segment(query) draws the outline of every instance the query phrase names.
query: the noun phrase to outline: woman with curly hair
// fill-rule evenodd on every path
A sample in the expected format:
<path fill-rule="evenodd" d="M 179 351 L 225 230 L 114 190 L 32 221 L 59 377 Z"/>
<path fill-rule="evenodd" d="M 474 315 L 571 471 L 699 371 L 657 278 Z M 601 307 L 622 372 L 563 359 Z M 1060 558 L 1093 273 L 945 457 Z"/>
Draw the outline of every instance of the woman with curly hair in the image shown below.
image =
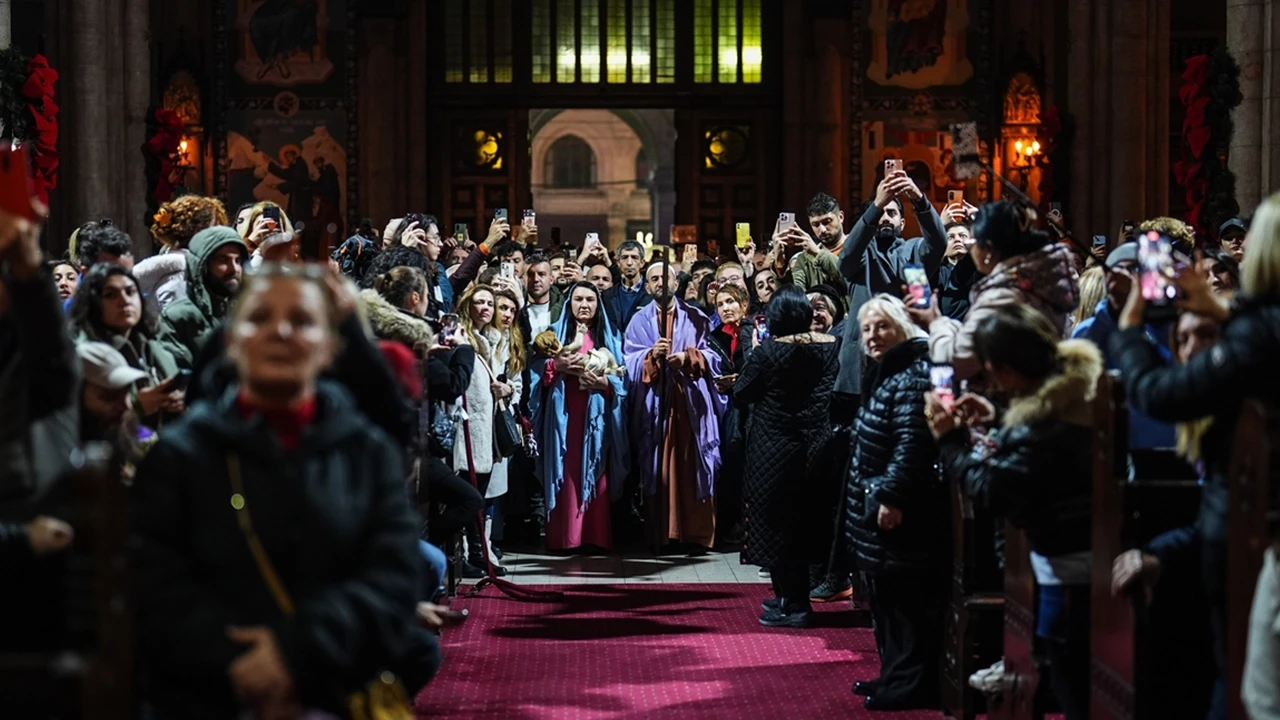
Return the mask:
<path fill-rule="evenodd" d="M 129 365 L 147 375 L 134 384 L 133 405 L 145 426 L 156 428 L 161 420 L 175 416 L 184 410 L 183 390 L 174 386 L 179 370 L 176 360 L 155 338 L 155 316 L 145 310 L 137 280 L 127 269 L 114 263 L 101 263 L 92 267 L 81 281 L 71 305 L 70 325 L 77 343 L 90 342 L 106 343 L 121 353 Z"/>
<path fill-rule="evenodd" d="M 161 205 L 149 230 L 161 247 L 157 254 L 138 263 L 133 270 L 148 309 L 158 313 L 171 302 L 186 296 L 186 280 L 187 258 L 185 250 L 196 233 L 210 227 L 229 224 L 228 215 L 221 201 L 216 198 L 193 195 L 186 195 Z"/>

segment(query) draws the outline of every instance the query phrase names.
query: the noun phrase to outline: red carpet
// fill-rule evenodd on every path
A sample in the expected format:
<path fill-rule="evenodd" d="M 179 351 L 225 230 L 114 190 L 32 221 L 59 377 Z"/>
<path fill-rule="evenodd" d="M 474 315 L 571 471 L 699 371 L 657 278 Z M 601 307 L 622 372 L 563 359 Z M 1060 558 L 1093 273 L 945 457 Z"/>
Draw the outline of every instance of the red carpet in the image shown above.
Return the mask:
<path fill-rule="evenodd" d="M 564 586 L 565 600 L 556 604 L 511 601 L 491 587 L 479 598 L 455 601 L 472 612 L 467 624 L 444 635 L 444 668 L 418 699 L 420 718 L 501 718 L 521 720 L 678 718 L 682 720 L 773 718 L 892 718 L 896 720 L 938 720 L 939 712 L 868 713 L 849 689 L 854 680 L 874 678 L 878 665 L 871 629 L 849 627 L 853 616 L 842 602 L 819 612 L 817 627 L 803 631 L 762 628 L 757 620 L 766 588 L 763 584 L 634 584 Z"/>

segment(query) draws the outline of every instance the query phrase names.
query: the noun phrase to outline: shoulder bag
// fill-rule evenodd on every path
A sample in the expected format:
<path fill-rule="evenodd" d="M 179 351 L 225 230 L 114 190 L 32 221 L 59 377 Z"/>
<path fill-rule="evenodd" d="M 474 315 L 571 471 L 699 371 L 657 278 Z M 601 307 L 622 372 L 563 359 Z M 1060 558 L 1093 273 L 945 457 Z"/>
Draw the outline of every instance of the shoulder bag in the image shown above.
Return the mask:
<path fill-rule="evenodd" d="M 259 572 L 281 611 L 292 621 L 295 614 L 295 608 L 288 592 L 275 570 L 252 524 L 246 501 L 238 455 L 232 454 L 227 457 L 228 473 L 232 490 L 231 505 L 235 510 L 240 529 L 244 535 Z M 416 720 L 403 684 L 393 673 L 383 670 L 362 689 L 348 696 L 348 707 L 352 720 Z"/>

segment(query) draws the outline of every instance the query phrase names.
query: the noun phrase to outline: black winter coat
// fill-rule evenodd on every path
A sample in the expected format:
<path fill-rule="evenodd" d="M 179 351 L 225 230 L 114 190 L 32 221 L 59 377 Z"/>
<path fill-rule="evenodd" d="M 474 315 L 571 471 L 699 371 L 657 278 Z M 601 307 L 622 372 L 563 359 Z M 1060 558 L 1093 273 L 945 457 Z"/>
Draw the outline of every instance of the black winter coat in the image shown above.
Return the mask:
<path fill-rule="evenodd" d="M 939 443 L 946 473 L 952 481 L 961 483 L 966 493 L 989 512 L 1005 517 L 1025 532 L 1032 551 L 1048 557 L 1084 551 L 1091 548 L 1092 443 L 1093 439 L 1092 402 L 1103 366 L 1098 350 L 1090 341 L 1074 340 L 1059 344 L 1063 373 L 1051 377 L 1034 395 L 1013 400 L 987 447 L 971 451 L 968 430 L 957 429 L 942 438 Z"/>
<path fill-rule="evenodd" d="M 939 551 L 949 536 L 946 526 L 946 492 L 937 470 L 937 451 L 924 415 L 924 394 L 931 389 L 927 339 L 919 338 L 900 343 L 887 351 L 876 367 L 870 367 L 863 376 L 862 403 L 856 419 L 853 463 L 850 470 L 846 498 L 845 531 L 858 568 L 865 572 L 918 572 L 939 568 L 943 554 Z M 878 513 L 882 503 L 902 511 L 902 523 L 890 531 L 878 528 Z"/>
<path fill-rule="evenodd" d="M 1201 440 L 1205 479 L 1198 522 L 1202 537 L 1211 542 L 1226 542 L 1227 474 L 1237 418 L 1244 399 L 1256 398 L 1270 407 L 1280 406 L 1280 378 L 1272 366 L 1280 352 L 1280 301 L 1241 298 L 1217 345 L 1178 366 L 1169 366 L 1153 342 L 1147 338 L 1142 327 L 1123 330 L 1112 335 L 1110 356 L 1124 377 L 1129 402 L 1134 409 L 1160 422 L 1188 422 L 1211 416 L 1215 420 Z"/>
<path fill-rule="evenodd" d="M 746 529 L 741 556 L 742 562 L 769 567 L 808 563 L 822 556 L 829 546 L 831 528 L 823 508 L 839 481 L 831 462 L 830 396 L 838 370 L 838 347 L 831 335 L 803 335 L 817 340 L 808 342 L 767 340 L 750 353 L 734 389 L 735 401 L 748 409 L 744 495 Z"/>
<path fill-rule="evenodd" d="M 227 674 L 229 664 L 246 650 L 227 638 L 227 626 L 266 626 L 273 632 L 291 672 L 301 705 L 345 713 L 345 694 L 394 664 L 413 625 L 419 581 L 418 521 L 407 499 L 403 450 L 358 411 L 342 387 L 323 381 L 318 391 L 316 416 L 293 452 L 284 451 L 264 418 L 240 419 L 233 385 L 216 403 L 200 402 L 165 432 L 140 465 L 132 488 L 134 571 L 137 588 L 140 655 L 151 676 L 151 698 L 159 718 L 238 718 L 239 711 Z M 278 607 L 258 569 L 232 507 L 227 458 L 233 453 L 239 458 L 246 507 L 268 556 L 291 596 L 297 614 L 289 620 Z"/>

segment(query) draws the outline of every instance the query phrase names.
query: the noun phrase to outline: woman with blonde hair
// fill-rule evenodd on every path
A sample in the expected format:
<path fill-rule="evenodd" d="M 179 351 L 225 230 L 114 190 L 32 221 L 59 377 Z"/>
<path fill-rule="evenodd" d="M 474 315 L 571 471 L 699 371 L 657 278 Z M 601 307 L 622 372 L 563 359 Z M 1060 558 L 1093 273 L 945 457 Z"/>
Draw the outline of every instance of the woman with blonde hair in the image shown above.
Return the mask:
<path fill-rule="evenodd" d="M 1206 315 L 1222 324 L 1222 338 L 1217 344 L 1176 367 L 1169 364 L 1143 330 L 1145 303 L 1141 292 L 1131 292 L 1118 324 L 1122 330 L 1112 338 L 1113 357 L 1123 373 L 1131 406 L 1156 420 L 1173 423 L 1193 422 L 1209 416 L 1213 419 L 1199 443 L 1205 479 L 1197 524 L 1201 543 L 1201 578 L 1210 603 L 1215 659 L 1220 673 L 1225 674 L 1227 476 L 1238 413 L 1245 398 L 1256 398 L 1273 408 L 1280 400 L 1280 382 L 1270 366 L 1280 351 L 1280 194 L 1273 194 L 1259 206 L 1246 238 L 1247 249 L 1241 269 L 1241 292 L 1233 300 L 1214 294 L 1201 267 L 1183 268 L 1175 281 L 1180 291 L 1179 308 Z"/>
<path fill-rule="evenodd" d="M 154 216 L 150 231 L 152 235 L 162 246 L 157 254 L 134 265 L 133 271 L 148 308 L 158 314 L 168 303 L 186 296 L 187 247 L 194 236 L 202 230 L 219 225 L 229 225 L 228 215 L 221 201 L 216 198 L 193 195 L 186 195 L 161 205 Z"/>
<path fill-rule="evenodd" d="M 863 375 L 862 400 L 856 419 L 853 456 L 846 488 L 845 531 L 853 562 L 865 581 L 875 623 L 875 635 L 882 662 L 880 679 L 855 686 L 854 692 L 868 696 L 864 706 L 869 710 L 896 710 L 934 706 L 938 685 L 937 671 L 942 635 L 941 613 L 945 589 L 945 529 L 947 520 L 947 495 L 937 473 L 938 449 L 928 430 L 924 394 L 932 388 L 927 335 L 913 323 L 902 301 L 883 293 L 865 302 L 857 314 L 864 356 L 874 363 Z"/>
<path fill-rule="evenodd" d="M 1068 335 L 1083 322 L 1096 314 L 1098 305 L 1106 296 L 1106 288 L 1105 273 L 1102 266 L 1095 264 L 1079 276 L 1079 303 L 1071 318 L 1070 328 L 1068 328 Z"/>
<path fill-rule="evenodd" d="M 453 465 L 456 471 L 474 478 L 478 490 L 486 497 L 496 468 L 505 482 L 505 465 L 498 449 L 495 433 L 495 417 L 507 404 L 516 401 L 520 377 L 510 378 L 505 372 L 507 358 L 502 355 L 503 333 L 496 327 L 498 291 L 491 286 L 475 284 L 463 294 L 457 305 L 458 322 L 468 343 L 475 351 L 475 365 L 468 388 L 462 397 L 465 421 L 456 424 L 453 454 Z M 469 528 L 468 533 L 468 551 L 463 570 L 464 577 L 483 577 L 486 559 L 481 550 L 478 528 Z M 500 577 L 507 572 L 496 563 L 496 556 L 491 554 L 487 561 L 492 562 Z"/>
<path fill-rule="evenodd" d="M 265 261 L 278 262 L 298 261 L 299 242 L 292 223 L 282 207 L 271 201 L 262 201 L 237 217 L 236 230 L 249 248 L 251 255 L 249 261 L 250 267 L 256 267 Z"/>

